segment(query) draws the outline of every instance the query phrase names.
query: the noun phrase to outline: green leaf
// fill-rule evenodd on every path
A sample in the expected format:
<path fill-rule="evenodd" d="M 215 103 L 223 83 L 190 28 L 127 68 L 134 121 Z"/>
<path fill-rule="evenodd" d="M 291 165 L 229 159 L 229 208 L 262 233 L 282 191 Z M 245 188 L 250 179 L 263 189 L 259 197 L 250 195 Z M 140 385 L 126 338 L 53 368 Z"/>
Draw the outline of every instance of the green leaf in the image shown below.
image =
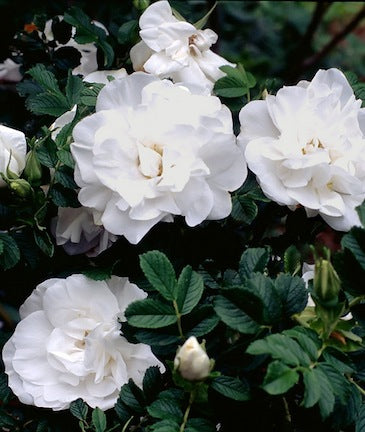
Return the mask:
<path fill-rule="evenodd" d="M 350 359 L 346 354 L 338 350 L 330 348 L 327 348 L 323 353 L 324 360 L 338 371 L 343 374 L 353 374 L 356 370 L 355 366 Z"/>
<path fill-rule="evenodd" d="M 250 393 L 248 385 L 236 377 L 233 377 L 221 375 L 213 379 L 211 383 L 211 388 L 228 398 L 233 399 L 239 401 L 246 401 L 250 399 Z"/>
<path fill-rule="evenodd" d="M 95 429 L 95 432 L 105 432 L 107 423 L 106 419 L 106 415 L 105 414 L 100 408 L 96 407 L 92 412 L 92 423 Z"/>
<path fill-rule="evenodd" d="M 186 425 L 185 432 L 216 432 L 216 428 L 215 424 L 204 418 L 189 418 L 187 423 Z"/>
<path fill-rule="evenodd" d="M 179 432 L 180 430 L 180 424 L 174 421 L 170 420 L 162 420 L 150 426 L 149 431 L 154 432 Z M 186 432 L 186 428 L 185 431 Z"/>
<path fill-rule="evenodd" d="M 131 379 L 127 384 L 123 385 L 120 391 L 118 400 L 122 402 L 135 413 L 141 414 L 145 412 L 143 405 L 144 405 L 143 394 L 141 390 L 136 386 Z"/>
<path fill-rule="evenodd" d="M 136 20 L 132 20 L 122 24 L 119 29 L 117 37 L 120 44 L 127 44 L 135 42 L 138 36 L 138 21 Z"/>
<path fill-rule="evenodd" d="M 239 273 L 243 282 L 253 274 L 251 273 L 259 272 L 263 272 L 269 260 L 270 252 L 269 248 L 249 248 L 242 254 L 239 265 Z"/>
<path fill-rule="evenodd" d="M 353 227 L 349 233 L 343 236 L 341 243 L 342 247 L 348 249 L 352 253 L 363 270 L 365 270 L 365 229 L 358 227 Z"/>
<path fill-rule="evenodd" d="M 13 394 L 9 386 L 8 385 L 8 378 L 4 371 L 3 373 L 0 374 L 0 400 L 4 403 L 2 404 L 7 404 L 7 403 L 11 398 Z"/>
<path fill-rule="evenodd" d="M 301 365 L 307 367 L 311 365 L 310 359 L 306 352 L 304 352 L 300 345 L 289 337 L 282 334 L 272 334 L 263 339 L 257 340 L 250 344 L 246 351 L 248 353 L 252 355 L 259 355 L 266 354 L 270 355 L 275 359 L 280 360 L 286 364 L 292 366 L 297 366 Z"/>
<path fill-rule="evenodd" d="M 78 187 L 74 180 L 74 174 L 73 169 L 66 166 L 61 166 L 55 173 L 55 181 L 60 184 L 66 188 L 72 189 L 76 189 Z"/>
<path fill-rule="evenodd" d="M 303 371 L 304 394 L 302 405 L 306 408 L 309 408 L 315 405 L 319 400 L 321 393 L 321 389 L 317 377 L 317 373 L 316 369 L 309 369 Z"/>
<path fill-rule="evenodd" d="M 55 76 L 52 72 L 48 71 L 44 65 L 39 63 L 27 71 L 37 83 L 39 85 L 45 90 L 47 90 L 51 92 L 60 93 L 60 89 L 57 80 Z"/>
<path fill-rule="evenodd" d="M 240 97 L 246 95 L 248 90 L 256 85 L 256 81 L 252 74 L 246 72 L 243 67 L 240 65 L 236 68 L 229 66 L 221 66 L 220 69 L 227 75 L 216 81 L 214 88 L 214 93 L 219 96 L 230 98 L 235 97 Z"/>
<path fill-rule="evenodd" d="M 204 289 L 204 285 L 202 277 L 196 272 L 192 270 L 191 266 L 186 266 L 182 271 L 179 277 L 177 284 L 177 294 L 175 290 L 174 295 L 178 294 L 176 299 L 179 311 L 183 315 L 190 313 L 192 310 L 198 303 L 201 298 Z M 172 277 L 171 282 L 172 284 Z"/>
<path fill-rule="evenodd" d="M 255 273 L 250 278 L 245 281 L 244 291 L 248 294 L 249 293 L 257 298 L 261 300 L 262 307 L 254 313 L 254 315 L 247 311 L 257 322 L 267 325 L 271 325 L 274 323 L 279 321 L 282 315 L 282 303 L 279 295 L 272 280 L 269 278 L 259 273 Z"/>
<path fill-rule="evenodd" d="M 70 406 L 70 411 L 73 416 L 80 420 L 86 420 L 86 419 L 88 412 L 88 407 L 86 403 L 80 398 L 71 403 Z"/>
<path fill-rule="evenodd" d="M 47 93 L 44 92 L 27 99 L 26 105 L 29 110 L 38 115 L 50 115 L 56 117 L 60 116 L 70 109 L 70 107 L 65 96 L 61 93 L 57 94 Z"/>
<path fill-rule="evenodd" d="M 276 278 L 275 283 L 275 288 L 279 295 L 281 299 L 283 307 L 283 312 L 285 316 L 290 317 L 295 314 L 300 312 L 305 309 L 308 299 L 308 293 L 304 281 L 301 277 L 295 276 L 293 277 L 288 274 L 281 274 Z"/>
<path fill-rule="evenodd" d="M 363 227 L 365 228 L 365 200 L 362 204 L 357 207 L 356 206 L 356 210 L 359 216 L 359 218 L 361 222 Z"/>
<path fill-rule="evenodd" d="M 53 185 L 50 191 L 50 196 L 55 205 L 59 207 L 71 207 L 76 208 L 81 206 L 77 198 L 77 192 L 72 189 L 66 188 L 59 183 Z"/>
<path fill-rule="evenodd" d="M 207 22 L 210 16 L 216 7 L 217 5 L 217 1 L 216 1 L 209 11 L 200 19 L 196 22 L 193 24 L 195 28 L 199 30 L 203 28 Z"/>
<path fill-rule="evenodd" d="M 267 392 L 272 395 L 282 394 L 286 392 L 298 382 L 299 378 L 299 373 L 289 367 L 280 361 L 275 361 L 270 363 L 267 370 L 262 387 Z"/>
<path fill-rule="evenodd" d="M 186 337 L 192 336 L 199 337 L 204 336 L 212 331 L 218 324 L 220 320 L 219 316 L 218 316 L 214 313 L 214 314 L 209 316 L 205 318 L 192 328 L 186 333 Z"/>
<path fill-rule="evenodd" d="M 72 75 L 71 71 L 69 71 L 66 87 L 65 91 L 69 106 L 73 106 L 79 103 L 81 97 L 81 93 L 83 89 L 83 82 L 81 78 L 76 75 Z"/>
<path fill-rule="evenodd" d="M 54 245 L 49 235 L 46 231 L 34 231 L 33 233 L 35 241 L 37 245 L 46 256 L 51 257 L 53 256 L 54 252 Z"/>
<path fill-rule="evenodd" d="M 82 275 L 83 274 L 90 279 L 97 281 L 101 281 L 106 280 L 111 278 L 113 272 L 114 264 L 107 267 L 93 267 L 82 271 Z"/>
<path fill-rule="evenodd" d="M 319 338 L 316 332 L 310 329 L 298 326 L 291 329 L 283 331 L 283 334 L 289 336 L 297 341 L 304 351 L 308 354 L 312 361 L 316 361 L 319 355 L 319 351 L 322 346 L 322 343 Z"/>
<path fill-rule="evenodd" d="M 143 392 L 145 397 L 148 402 L 153 400 L 156 396 L 162 386 L 162 375 L 158 366 L 152 366 L 147 369 L 144 376 L 143 381 Z"/>
<path fill-rule="evenodd" d="M 153 287 L 167 300 L 176 300 L 178 292 L 177 291 L 177 284 L 175 272 L 173 266 L 166 256 L 166 255 L 158 251 L 151 251 L 144 254 L 140 255 L 140 265 L 146 277 Z"/>
<path fill-rule="evenodd" d="M 362 404 L 361 408 L 360 408 L 356 422 L 356 427 L 355 432 L 365 432 L 365 404 Z"/>
<path fill-rule="evenodd" d="M 290 245 L 286 250 L 284 254 L 284 271 L 294 276 L 295 275 L 300 271 L 301 267 L 301 254 L 295 245 Z"/>
<path fill-rule="evenodd" d="M 0 240 L 0 255 L 3 253 L 4 249 L 4 244 L 2 240 Z"/>
<path fill-rule="evenodd" d="M 95 107 L 97 97 L 100 91 L 104 86 L 104 84 L 93 83 L 93 84 L 88 87 L 84 87 L 84 88 L 81 94 L 81 103 L 86 106 L 89 107 Z"/>
<path fill-rule="evenodd" d="M 323 420 L 327 418 L 332 412 L 334 407 L 335 402 L 335 398 L 331 384 L 326 375 L 320 369 L 316 368 L 316 372 L 315 373 L 317 381 L 321 389 L 321 395 L 318 403 L 319 403 L 320 412 Z"/>
<path fill-rule="evenodd" d="M 40 145 L 36 147 L 36 153 L 39 160 L 41 164 L 49 168 L 54 168 L 56 165 L 58 161 L 57 154 L 57 148 L 55 142 L 50 139 L 45 139 Z"/>
<path fill-rule="evenodd" d="M 234 195 L 232 199 L 232 208 L 231 217 L 238 221 L 242 222 L 248 225 L 252 223 L 252 222 L 256 217 L 258 213 L 258 208 L 255 202 L 251 198 L 244 196 Z"/>
<path fill-rule="evenodd" d="M 112 64 L 114 60 L 114 52 L 113 48 L 106 40 L 102 39 L 97 42 L 97 44 L 102 50 L 104 54 L 104 66 L 105 68 L 109 68 Z"/>
<path fill-rule="evenodd" d="M 181 423 L 183 415 L 181 408 L 177 405 L 175 400 L 166 398 L 159 398 L 146 408 L 148 412 L 152 417 L 156 418 L 175 421 Z"/>
<path fill-rule="evenodd" d="M 8 270 L 16 265 L 20 259 L 20 252 L 17 244 L 13 238 L 9 235 L 5 233 L 0 233 L 0 240 L 3 246 L 3 250 L 0 256 L 0 265 L 4 270 Z"/>
<path fill-rule="evenodd" d="M 231 301 L 225 297 L 220 295 L 214 297 L 213 303 L 215 312 L 224 323 L 233 329 L 238 331 L 244 334 L 255 334 L 260 328 L 258 324 L 249 316 L 242 310 Z"/>
<path fill-rule="evenodd" d="M 75 162 L 70 151 L 61 149 L 63 150 L 61 150 L 57 151 L 57 156 L 60 161 L 61 162 L 66 166 L 72 169 L 75 167 Z"/>
<path fill-rule="evenodd" d="M 129 324 L 136 327 L 153 329 L 154 328 L 161 328 L 176 323 L 177 320 L 174 309 L 170 306 L 153 299 L 145 299 L 143 300 L 134 302 L 129 305 L 125 311 L 125 315 Z"/>

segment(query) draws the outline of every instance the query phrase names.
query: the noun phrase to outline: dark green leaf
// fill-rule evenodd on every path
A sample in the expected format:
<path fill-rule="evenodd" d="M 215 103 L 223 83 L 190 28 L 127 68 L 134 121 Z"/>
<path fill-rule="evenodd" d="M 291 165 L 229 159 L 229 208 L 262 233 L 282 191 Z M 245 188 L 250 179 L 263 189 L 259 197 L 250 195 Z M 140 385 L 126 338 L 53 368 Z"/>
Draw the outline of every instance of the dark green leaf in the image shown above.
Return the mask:
<path fill-rule="evenodd" d="M 309 356 L 303 350 L 300 345 L 289 337 L 282 334 L 274 334 L 266 337 L 266 338 L 254 341 L 247 349 L 247 353 L 254 355 L 259 355 L 266 354 L 270 355 L 275 359 L 279 360 L 291 366 L 297 366 L 301 365 L 306 367 L 310 366 L 311 362 Z"/>
<path fill-rule="evenodd" d="M 140 255 L 140 265 L 146 277 L 153 287 L 167 300 L 176 300 L 177 296 L 177 284 L 175 272 L 173 267 L 166 255 L 158 251 L 151 251 L 144 254 Z"/>
<path fill-rule="evenodd" d="M 13 394 L 9 386 L 8 385 L 8 378 L 4 371 L 3 373 L 0 374 L 0 400 L 5 404 L 10 400 Z"/>
<path fill-rule="evenodd" d="M 355 432 L 365 432 L 365 404 L 363 404 L 360 409 L 358 415 L 356 422 L 356 427 Z"/>
<path fill-rule="evenodd" d="M 95 432 L 104 432 L 106 429 L 107 422 L 106 421 L 106 416 L 105 414 L 100 408 L 96 407 L 92 412 L 92 422 L 95 429 Z"/>
<path fill-rule="evenodd" d="M 72 75 L 71 71 L 69 73 L 66 86 L 66 95 L 68 102 L 69 106 L 71 107 L 80 102 L 81 93 L 83 88 L 83 82 L 81 78 L 76 75 Z"/>
<path fill-rule="evenodd" d="M 73 177 L 74 177 L 73 169 L 66 166 L 62 166 L 56 171 L 55 176 L 55 181 L 59 183 L 66 188 L 72 189 L 76 189 L 77 188 L 77 184 L 75 182 Z"/>
<path fill-rule="evenodd" d="M 297 341 L 304 351 L 308 354 L 312 361 L 316 361 L 318 359 L 319 351 L 322 346 L 322 343 L 319 338 L 316 332 L 310 329 L 298 326 L 291 329 L 283 331 L 283 334 L 289 336 Z"/>
<path fill-rule="evenodd" d="M 205 318 L 192 328 L 186 333 L 186 337 L 192 336 L 199 337 L 204 336 L 212 331 L 218 324 L 220 320 L 219 316 L 217 316 L 214 312 L 213 315 L 211 315 Z"/>
<path fill-rule="evenodd" d="M 149 431 L 154 432 L 179 432 L 180 430 L 180 424 L 172 420 L 162 420 L 150 426 Z M 186 428 L 185 431 L 186 432 Z"/>
<path fill-rule="evenodd" d="M 88 407 L 86 403 L 80 398 L 71 403 L 70 406 L 70 411 L 72 415 L 73 415 L 80 420 L 86 420 L 86 419 L 88 412 Z"/>
<path fill-rule="evenodd" d="M 137 20 L 131 20 L 121 25 L 118 31 L 118 36 L 117 36 L 119 44 L 127 44 L 133 42 L 137 39 L 138 33 L 138 24 Z"/>
<path fill-rule="evenodd" d="M 54 245 L 49 235 L 46 231 L 35 231 L 33 232 L 35 241 L 37 245 L 47 257 L 52 257 L 54 253 Z"/>
<path fill-rule="evenodd" d="M 102 39 L 97 42 L 97 44 L 102 50 L 104 54 L 104 66 L 105 68 L 109 68 L 112 64 L 114 60 L 114 51 L 112 47 L 107 41 Z"/>
<path fill-rule="evenodd" d="M 267 264 L 269 259 L 270 253 L 269 249 L 265 248 L 252 248 L 248 249 L 242 254 L 239 265 L 239 273 L 243 282 L 253 274 L 251 273 L 259 272 L 263 272 Z"/>
<path fill-rule="evenodd" d="M 335 398 L 331 384 L 325 373 L 323 373 L 320 369 L 316 368 L 316 372 L 315 373 L 317 381 L 321 389 L 321 395 L 319 401 L 319 406 L 321 415 L 324 420 L 332 413 L 334 406 L 335 402 Z"/>
<path fill-rule="evenodd" d="M 58 161 L 57 154 L 57 148 L 54 142 L 50 139 L 47 139 L 41 143 L 36 149 L 36 153 L 41 164 L 49 168 L 54 168 L 56 165 Z"/>
<path fill-rule="evenodd" d="M 202 295 L 204 289 L 204 285 L 202 277 L 199 274 L 192 270 L 191 266 L 186 266 L 182 271 L 179 277 L 177 285 L 177 303 L 179 311 L 183 315 L 190 313 L 192 310 L 198 303 Z"/>
<path fill-rule="evenodd" d="M 74 160 L 70 151 L 66 150 L 61 150 L 57 151 L 57 156 L 60 161 L 61 162 L 68 167 L 72 169 L 74 168 L 75 164 Z"/>
<path fill-rule="evenodd" d="M 144 413 L 143 403 L 141 404 L 143 397 L 142 391 L 130 380 L 127 384 L 123 385 L 120 391 L 119 396 L 119 400 L 122 402 L 134 412 L 140 414 Z"/>
<path fill-rule="evenodd" d="M 225 397 L 239 401 L 246 401 L 250 399 L 250 391 L 248 385 L 239 379 L 240 378 L 221 375 L 213 379 L 211 383 L 211 388 L 220 393 L 224 395 Z"/>
<path fill-rule="evenodd" d="M 77 193 L 75 190 L 66 188 L 61 185 L 62 184 L 57 183 L 53 185 L 53 186 L 50 192 L 50 196 L 55 205 L 59 207 L 71 207 L 76 208 L 81 206 L 77 198 Z"/>
<path fill-rule="evenodd" d="M 217 314 L 222 321 L 227 325 L 235 330 L 245 334 L 253 334 L 257 332 L 260 328 L 258 324 L 242 310 L 232 302 L 225 297 L 220 295 L 219 295 L 214 298 L 214 309 Z"/>
<path fill-rule="evenodd" d="M 33 96 L 27 100 L 26 104 L 27 108 L 35 114 L 40 115 L 48 115 L 56 117 L 60 116 L 70 109 L 70 107 L 65 96 L 61 93 L 57 94 L 47 93 L 46 92 Z"/>
<path fill-rule="evenodd" d="M 251 198 L 244 196 L 234 195 L 232 199 L 232 209 L 231 216 L 236 220 L 243 223 L 247 224 L 251 224 L 256 217 L 258 213 L 258 208 L 255 202 Z"/>
<path fill-rule="evenodd" d="M 144 299 L 144 300 L 133 302 L 126 308 L 125 315 L 129 324 L 136 327 L 149 328 L 159 328 L 174 324 L 177 320 L 174 309 L 170 306 L 153 299 Z"/>
<path fill-rule="evenodd" d="M 17 264 L 20 259 L 20 252 L 16 242 L 10 235 L 4 233 L 0 233 L 0 240 L 3 246 L 3 250 L 0 256 L 0 266 L 5 270 L 9 269 L 13 267 Z"/>
<path fill-rule="evenodd" d="M 147 369 L 144 376 L 143 381 L 143 390 L 145 398 L 148 402 L 153 400 L 159 391 L 162 386 L 162 375 L 159 368 L 156 366 L 152 366 Z"/>
<path fill-rule="evenodd" d="M 175 422 L 181 423 L 183 415 L 181 408 L 177 405 L 175 400 L 173 400 L 166 398 L 160 398 L 155 401 L 149 406 L 147 408 L 148 413 L 153 417 L 161 419 L 170 420 L 177 421 Z"/>
<path fill-rule="evenodd" d="M 290 317 L 295 314 L 301 312 L 306 307 L 308 299 L 308 293 L 303 279 L 297 276 L 292 277 L 288 274 L 281 274 L 276 278 L 275 283 L 275 288 L 279 295 L 280 296 L 283 308 L 283 312 L 285 316 Z"/>
<path fill-rule="evenodd" d="M 361 228 L 357 227 L 353 227 L 349 233 L 343 236 L 341 243 L 342 247 L 350 250 L 364 271 L 365 269 L 365 230 Z"/>
<path fill-rule="evenodd" d="M 356 210 L 358 214 L 363 227 L 365 228 L 365 200 L 362 204 L 357 207 L 356 206 Z"/>
<path fill-rule="evenodd" d="M 301 267 L 301 254 L 295 245 L 290 245 L 286 250 L 284 254 L 284 271 L 289 274 L 295 276 L 293 275 L 297 274 Z"/>
<path fill-rule="evenodd" d="M 82 272 L 85 276 L 93 280 L 100 281 L 108 279 L 110 279 L 112 275 L 114 265 L 112 265 L 108 267 L 95 267 L 87 269 Z"/>
<path fill-rule="evenodd" d="M 316 404 L 320 397 L 321 393 L 321 389 L 318 380 L 316 376 L 317 372 L 316 369 L 309 369 L 304 371 L 303 372 L 304 394 L 303 401 L 302 403 L 305 408 L 309 408 Z"/>
<path fill-rule="evenodd" d="M 60 93 L 60 91 L 57 80 L 54 74 L 46 69 L 46 67 L 42 64 L 39 63 L 27 71 L 37 83 L 39 85 L 45 90 L 47 90 L 51 92 Z"/>
<path fill-rule="evenodd" d="M 185 429 L 185 432 L 216 432 L 216 428 L 214 424 L 208 420 L 203 418 L 189 418 Z"/>
<path fill-rule="evenodd" d="M 264 379 L 263 385 L 263 389 L 272 395 L 282 394 L 286 392 L 298 382 L 299 378 L 299 373 L 289 367 L 283 363 L 279 361 L 275 361 L 269 364 L 267 372 Z"/>

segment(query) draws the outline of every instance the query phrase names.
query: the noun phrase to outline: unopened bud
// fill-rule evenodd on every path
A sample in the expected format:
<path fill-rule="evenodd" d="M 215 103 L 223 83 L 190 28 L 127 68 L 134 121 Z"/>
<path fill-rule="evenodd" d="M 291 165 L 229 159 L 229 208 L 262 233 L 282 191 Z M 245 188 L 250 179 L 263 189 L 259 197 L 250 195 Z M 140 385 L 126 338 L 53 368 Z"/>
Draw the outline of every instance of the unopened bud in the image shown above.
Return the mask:
<path fill-rule="evenodd" d="M 313 288 L 313 293 L 316 298 L 323 307 L 330 308 L 335 307 L 338 303 L 339 299 L 338 298 L 340 291 L 341 283 L 339 278 L 337 274 L 330 261 L 321 258 L 315 262 L 315 270 Z"/>
<path fill-rule="evenodd" d="M 24 175 L 29 182 L 33 185 L 39 186 L 42 175 L 42 170 L 40 162 L 36 153 L 33 149 L 27 154 L 26 159 L 26 163 L 24 171 Z"/>
<path fill-rule="evenodd" d="M 179 371 L 182 377 L 190 381 L 198 381 L 203 380 L 208 377 L 212 367 L 212 364 L 206 352 L 198 342 L 195 336 L 191 336 L 179 349 L 175 357 L 174 362 L 175 369 Z"/>
<path fill-rule="evenodd" d="M 30 184 L 25 180 L 20 178 L 15 180 L 11 180 L 9 184 L 10 188 L 19 196 L 23 198 L 27 197 L 28 196 L 32 193 L 32 188 Z"/>
<path fill-rule="evenodd" d="M 144 11 L 150 4 L 150 1 L 148 0 L 133 0 L 133 4 L 136 9 L 140 11 Z"/>

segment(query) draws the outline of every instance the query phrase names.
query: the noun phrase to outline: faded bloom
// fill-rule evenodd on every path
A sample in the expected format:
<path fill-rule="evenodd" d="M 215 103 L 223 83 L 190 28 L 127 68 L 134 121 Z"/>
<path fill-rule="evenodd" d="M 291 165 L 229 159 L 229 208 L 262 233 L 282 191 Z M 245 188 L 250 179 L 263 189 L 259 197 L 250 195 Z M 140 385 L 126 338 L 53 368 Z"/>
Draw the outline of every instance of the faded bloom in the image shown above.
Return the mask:
<path fill-rule="evenodd" d="M 53 47 L 55 52 L 63 49 L 65 56 L 70 56 L 70 50 L 74 49 L 79 53 L 80 59 L 80 64 L 71 71 L 75 75 L 79 74 L 84 76 L 98 70 L 97 55 L 97 46 L 93 43 L 81 44 L 75 41 L 76 29 L 64 21 L 63 15 L 59 15 L 54 18 L 46 22 L 43 33 L 39 32 L 41 38 L 42 38 Z M 96 21 L 92 21 L 93 24 L 103 30 L 108 34 L 107 30 L 104 25 Z"/>
<path fill-rule="evenodd" d="M 190 381 L 197 381 L 202 380 L 208 377 L 212 367 L 210 359 L 202 347 L 197 340 L 195 336 L 191 336 L 186 341 L 179 349 L 174 360 L 174 366 L 180 373 L 182 377 Z"/>
<path fill-rule="evenodd" d="M 0 63 L 0 81 L 11 82 L 17 82 L 21 81 L 23 76 L 20 72 L 20 69 L 21 65 L 16 63 L 12 60 L 12 59 L 8 58 L 2 63 Z"/>
<path fill-rule="evenodd" d="M 98 407 L 103 410 L 111 408 L 116 402 L 120 388 L 131 378 L 140 386 L 145 372 L 148 367 L 156 365 L 165 370 L 163 366 L 152 353 L 150 347 L 144 344 L 130 344 L 120 333 L 120 326 L 118 319 L 125 322 L 124 311 L 130 302 L 146 297 L 145 293 L 127 279 L 114 276 L 106 281 L 92 281 L 81 275 L 73 275 L 65 279 L 50 279 L 39 285 L 20 308 L 21 321 L 17 326 L 13 335 L 5 345 L 3 351 L 3 358 L 9 379 L 9 385 L 22 403 L 59 410 L 67 409 L 73 400 L 81 398 L 92 407 Z"/>
<path fill-rule="evenodd" d="M 67 254 L 72 255 L 85 253 L 89 256 L 96 256 L 107 249 L 117 240 L 117 236 L 114 235 L 105 230 L 103 226 L 95 225 L 93 218 L 92 211 L 86 207 L 72 208 L 60 208 L 58 210 L 58 215 L 55 219 L 55 235 L 57 245 L 62 245 Z"/>
<path fill-rule="evenodd" d="M 26 152 L 26 142 L 25 135 L 20 131 L 1 125 L 0 126 L 0 173 L 7 174 L 7 168 L 15 175 L 20 175 L 25 166 Z M 6 184 L 0 176 L 0 187 L 4 187 Z"/>
<path fill-rule="evenodd" d="M 224 65 L 235 66 L 210 50 L 211 46 L 217 42 L 218 37 L 216 33 L 210 29 L 198 30 L 191 24 L 185 21 L 179 21 L 173 16 L 171 8 L 167 1 L 158 1 L 149 6 L 142 15 L 139 22 L 140 28 L 140 34 L 142 41 L 133 47 L 130 54 L 134 70 L 142 70 L 162 78 L 170 78 L 175 82 L 180 82 L 197 84 L 212 90 L 214 82 L 225 75 L 219 68 Z"/>
<path fill-rule="evenodd" d="M 299 205 L 304 207 L 309 218 L 318 214 L 333 228 L 342 231 L 347 231 L 354 225 L 360 224 L 355 208 L 365 199 L 365 109 L 361 109 L 361 101 L 355 99 L 354 93 L 344 75 L 337 69 L 319 70 L 311 82 L 302 81 L 295 86 L 282 87 L 275 96 L 268 95 L 265 100 L 249 102 L 240 112 L 241 132 L 238 138 L 239 142 L 244 149 L 249 168 L 254 172 L 265 194 L 274 201 L 293 210 Z"/>
<path fill-rule="evenodd" d="M 162 81 L 148 74 L 137 72 L 127 77 L 110 82 L 101 90 L 97 99 L 96 113 L 85 118 L 76 125 L 73 132 L 74 142 L 71 146 L 71 151 L 76 163 L 75 172 L 75 181 L 80 186 L 79 199 L 82 205 L 93 209 L 95 223 L 103 225 L 110 232 L 116 235 L 123 235 L 132 243 L 138 243 L 149 230 L 160 221 L 173 222 L 173 215 L 183 215 L 189 226 L 196 226 L 206 219 L 222 219 L 230 214 L 232 204 L 229 192 L 241 186 L 248 174 L 242 152 L 236 144 L 230 111 L 216 97 L 192 94 L 187 88 L 176 85 L 166 80 Z"/>

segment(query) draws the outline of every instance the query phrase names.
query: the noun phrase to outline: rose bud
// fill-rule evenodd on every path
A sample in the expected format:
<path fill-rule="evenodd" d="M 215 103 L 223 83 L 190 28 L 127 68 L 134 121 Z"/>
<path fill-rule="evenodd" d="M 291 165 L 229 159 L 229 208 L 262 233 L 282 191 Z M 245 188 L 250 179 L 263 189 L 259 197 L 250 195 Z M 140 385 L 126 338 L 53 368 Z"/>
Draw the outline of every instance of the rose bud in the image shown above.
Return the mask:
<path fill-rule="evenodd" d="M 174 360 L 175 369 L 179 371 L 182 377 L 190 381 L 198 381 L 203 380 L 208 377 L 212 367 L 211 361 L 203 348 L 198 342 L 195 336 L 191 336 L 178 350 Z"/>

